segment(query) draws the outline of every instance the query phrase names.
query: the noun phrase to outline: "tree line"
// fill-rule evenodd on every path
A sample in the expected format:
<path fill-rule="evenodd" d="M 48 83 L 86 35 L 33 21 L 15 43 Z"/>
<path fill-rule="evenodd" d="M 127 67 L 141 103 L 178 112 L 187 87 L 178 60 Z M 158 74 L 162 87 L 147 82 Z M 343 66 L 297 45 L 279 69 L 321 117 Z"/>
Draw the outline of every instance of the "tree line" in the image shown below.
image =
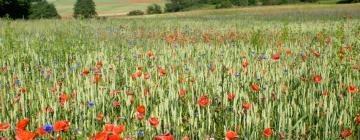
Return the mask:
<path fill-rule="evenodd" d="M 45 0 L 0 0 L 0 17 L 6 17 L 12 19 L 43 19 L 56 18 L 60 18 L 60 17 L 54 4 L 50 3 Z M 77 1 L 74 6 L 74 15 L 72 15 L 76 18 L 91 18 L 96 16 L 97 14 L 95 8 L 95 3 L 91 0 L 77 0 Z"/>

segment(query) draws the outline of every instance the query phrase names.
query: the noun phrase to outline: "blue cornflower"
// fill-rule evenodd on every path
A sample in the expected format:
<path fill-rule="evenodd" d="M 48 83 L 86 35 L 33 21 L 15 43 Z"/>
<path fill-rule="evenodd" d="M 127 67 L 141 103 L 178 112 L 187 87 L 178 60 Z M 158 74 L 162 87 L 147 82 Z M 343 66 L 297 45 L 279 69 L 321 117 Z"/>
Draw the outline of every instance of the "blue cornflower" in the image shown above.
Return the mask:
<path fill-rule="evenodd" d="M 96 104 L 95 103 L 91 101 L 87 104 L 91 107 L 92 107 Z"/>
<path fill-rule="evenodd" d="M 15 82 L 16 86 L 19 86 L 20 84 L 20 80 L 17 79 Z"/>
<path fill-rule="evenodd" d="M 190 71 L 190 68 L 186 66 L 185 67 L 185 71 L 188 72 Z"/>
<path fill-rule="evenodd" d="M 50 124 L 46 124 L 43 128 L 45 132 L 50 133 L 53 131 L 53 126 Z"/>
<path fill-rule="evenodd" d="M 144 136 L 144 132 L 145 133 L 143 130 L 139 130 L 138 132 L 137 130 L 137 135 L 140 136 Z"/>

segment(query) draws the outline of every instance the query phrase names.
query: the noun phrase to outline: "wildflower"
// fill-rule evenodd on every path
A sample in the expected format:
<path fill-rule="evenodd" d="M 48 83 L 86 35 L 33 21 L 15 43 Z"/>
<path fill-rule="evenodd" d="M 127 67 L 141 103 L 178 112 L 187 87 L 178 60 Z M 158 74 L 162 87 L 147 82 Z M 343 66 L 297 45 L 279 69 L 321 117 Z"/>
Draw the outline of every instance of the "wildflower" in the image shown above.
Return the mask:
<path fill-rule="evenodd" d="M 249 64 L 247 61 L 243 61 L 245 62 L 242 62 L 241 66 L 242 64 L 242 67 L 246 68 Z"/>
<path fill-rule="evenodd" d="M 267 128 L 262 132 L 262 136 L 263 135 L 266 137 L 270 137 L 272 134 L 272 129 L 271 128 Z"/>
<path fill-rule="evenodd" d="M 104 116 L 105 115 L 101 113 L 97 115 L 99 116 L 95 117 L 97 118 L 95 119 L 99 121 L 102 120 Z"/>
<path fill-rule="evenodd" d="M 157 127 L 159 123 L 158 119 L 154 117 L 151 117 L 149 120 L 149 122 L 153 127 Z"/>
<path fill-rule="evenodd" d="M 185 95 L 187 91 L 186 89 L 180 89 L 179 94 L 180 97 L 186 96 Z"/>
<path fill-rule="evenodd" d="M 259 91 L 260 89 L 260 87 L 258 85 L 254 84 L 252 84 L 251 87 L 252 90 L 255 91 Z"/>
<path fill-rule="evenodd" d="M 57 84 L 60 88 L 62 86 L 62 82 L 58 81 L 60 82 L 57 82 Z"/>
<path fill-rule="evenodd" d="M 10 128 L 10 124 L 8 123 L 0 123 L 0 132 L 2 132 L 8 130 Z"/>
<path fill-rule="evenodd" d="M 92 107 L 96 104 L 94 102 L 90 101 L 88 104 L 88 106 Z"/>
<path fill-rule="evenodd" d="M 160 76 L 165 76 L 166 74 L 166 70 L 165 69 L 161 69 L 159 72 Z"/>
<path fill-rule="evenodd" d="M 316 77 L 315 75 L 313 79 L 315 83 L 320 83 L 322 79 L 323 78 L 319 75 L 316 75 Z"/>
<path fill-rule="evenodd" d="M 351 86 L 347 86 L 349 87 L 347 88 L 350 93 L 354 93 L 357 92 L 357 88 L 355 86 L 349 85 Z"/>
<path fill-rule="evenodd" d="M 170 134 L 166 134 L 164 135 L 160 135 L 155 137 L 155 140 L 174 140 L 174 136 Z"/>
<path fill-rule="evenodd" d="M 138 107 L 136 108 L 139 113 L 145 113 L 145 106 L 141 105 L 138 105 L 140 106 L 136 106 Z"/>
<path fill-rule="evenodd" d="M 280 56 L 279 54 L 276 54 L 272 55 L 272 57 L 273 60 L 277 60 L 281 57 Z"/>
<path fill-rule="evenodd" d="M 245 102 L 244 104 L 243 102 L 242 108 L 245 110 L 250 110 L 252 106 L 253 105 L 249 102 Z"/>
<path fill-rule="evenodd" d="M 36 136 L 37 135 L 33 133 L 22 129 L 18 129 L 17 128 L 16 133 L 15 139 L 18 140 L 33 140 Z"/>
<path fill-rule="evenodd" d="M 228 99 L 229 101 L 233 101 L 235 98 L 235 94 L 233 93 L 229 93 L 228 95 Z"/>
<path fill-rule="evenodd" d="M 340 133 L 341 137 L 346 137 L 351 135 L 352 133 L 353 132 L 349 129 L 345 129 L 347 130 L 344 130 Z"/>
<path fill-rule="evenodd" d="M 137 112 L 135 115 L 136 115 L 136 119 L 141 121 L 142 120 L 145 118 L 144 114 L 142 113 Z"/>
<path fill-rule="evenodd" d="M 237 132 L 232 131 L 228 131 L 227 133 L 226 131 L 226 135 L 225 133 L 227 140 L 232 140 L 235 139 L 240 137 L 235 133 Z"/>
<path fill-rule="evenodd" d="M 83 70 L 82 73 L 84 75 L 88 75 L 89 74 L 89 70 Z"/>
<path fill-rule="evenodd" d="M 144 130 L 139 130 L 138 132 L 137 130 L 137 135 L 140 136 L 144 136 L 144 132 L 145 134 Z"/>
<path fill-rule="evenodd" d="M 53 126 L 50 124 L 48 124 L 44 126 L 43 129 L 46 133 L 51 133 L 53 130 Z"/>
<path fill-rule="evenodd" d="M 24 87 L 19 90 L 23 93 L 24 93 L 28 90 Z"/>
<path fill-rule="evenodd" d="M 144 77 L 144 79 L 147 79 L 145 80 L 150 79 L 150 75 L 149 74 L 145 74 Z"/>
<path fill-rule="evenodd" d="M 28 124 L 29 124 L 30 120 L 31 119 L 25 118 L 24 119 L 19 121 L 19 122 L 16 123 L 16 129 L 26 130 L 25 129 Z"/>
<path fill-rule="evenodd" d="M 59 121 L 55 123 L 54 126 L 54 130 L 55 132 L 62 131 L 67 131 L 69 128 L 69 122 L 67 121 Z"/>
<path fill-rule="evenodd" d="M 209 103 L 209 101 L 207 97 L 208 96 L 204 96 L 200 97 L 200 99 L 198 101 L 198 103 L 200 106 L 205 108 Z"/>
<path fill-rule="evenodd" d="M 360 124 L 360 114 L 355 120 L 356 123 Z"/>

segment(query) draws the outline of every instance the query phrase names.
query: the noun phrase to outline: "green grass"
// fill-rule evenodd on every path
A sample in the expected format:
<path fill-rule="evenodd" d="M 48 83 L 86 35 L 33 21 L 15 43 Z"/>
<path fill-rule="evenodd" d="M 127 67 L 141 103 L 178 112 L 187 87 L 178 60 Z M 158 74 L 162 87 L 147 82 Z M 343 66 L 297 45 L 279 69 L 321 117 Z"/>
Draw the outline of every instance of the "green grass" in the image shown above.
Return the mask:
<path fill-rule="evenodd" d="M 204 139 L 210 137 L 223 140 L 227 131 L 234 131 L 243 139 L 278 139 L 280 132 L 284 133 L 285 139 L 340 139 L 340 133 L 349 128 L 353 133 L 346 138 L 360 139 L 360 125 L 353 120 L 360 114 L 360 73 L 359 69 L 360 59 L 360 19 L 359 4 L 341 5 L 328 5 L 307 4 L 303 5 L 270 6 L 213 10 L 199 10 L 169 14 L 140 16 L 134 17 L 120 16 L 103 20 L 64 20 L 0 21 L 0 82 L 0 123 L 11 123 L 10 129 L 0 133 L 0 137 L 15 138 L 15 123 L 25 117 L 30 118 L 30 123 L 26 130 L 34 132 L 43 125 L 62 120 L 70 121 L 69 131 L 49 134 L 38 139 L 48 139 L 52 136 L 60 136 L 64 139 L 86 139 L 102 131 L 106 123 L 121 124 L 126 126 L 126 131 L 119 136 L 140 139 L 154 139 L 155 136 L 169 132 L 177 139 L 187 136 L 193 139 Z M 135 118 L 136 108 L 140 104 L 146 107 L 145 119 L 140 121 Z M 198 100 L 206 94 L 211 103 L 204 108 L 198 105 Z M 149 124 L 150 117 L 157 117 L 161 123 L 155 128 Z M 272 128 L 273 132 L 271 138 L 267 138 L 261 134 L 266 128 Z M 60 107 L 59 93 L 70 96 Z M 252 105 L 251 110 L 245 111 L 242 106 L 249 101 Z M 313 79 L 317 74 L 322 77 L 321 83 L 315 83 Z M 186 89 L 188 93 L 182 98 L 178 94 L 181 89 Z M 132 79 L 132 74 L 142 70 L 142 76 Z M 251 84 L 260 85 L 260 91 L 252 91 Z M 236 94 L 234 100 L 228 101 L 228 93 Z M 348 86 L 354 86 L 358 89 L 355 93 L 348 90 Z M 95 67 L 101 61 L 103 65 L 97 73 Z M 101 75 L 101 79 L 97 84 L 93 78 L 97 75 Z M 101 112 L 105 117 L 100 121 L 95 119 Z M 166 70 L 166 76 L 159 76 L 160 69 Z M 81 75 L 82 70 L 90 70 L 90 75 Z M 275 54 L 281 55 L 279 60 L 270 59 Z M 145 96 L 144 89 L 148 89 L 152 96 Z M 113 107 L 112 102 L 120 102 L 120 107 Z M 145 80 L 143 74 L 149 74 L 152 78 Z M 94 107 L 87 106 L 90 101 L 96 102 Z M 144 137 L 137 134 L 138 130 L 144 131 Z M 243 61 L 250 63 L 246 68 L 242 66 Z M 27 92 L 21 93 L 20 88 L 27 88 Z M 44 111 L 48 107 L 52 107 L 52 112 Z M 64 84 L 60 87 L 56 83 L 60 81 Z M 148 52 L 152 52 L 155 56 L 149 57 Z M 329 92 L 329 96 L 324 96 L 323 92 Z M 56 92 L 50 92 L 55 86 Z M 321 53 L 318 57 L 313 52 Z M 138 66 L 144 67 L 138 71 Z M 117 89 L 120 94 L 114 94 Z M 21 81 L 17 86 L 16 80 Z"/>

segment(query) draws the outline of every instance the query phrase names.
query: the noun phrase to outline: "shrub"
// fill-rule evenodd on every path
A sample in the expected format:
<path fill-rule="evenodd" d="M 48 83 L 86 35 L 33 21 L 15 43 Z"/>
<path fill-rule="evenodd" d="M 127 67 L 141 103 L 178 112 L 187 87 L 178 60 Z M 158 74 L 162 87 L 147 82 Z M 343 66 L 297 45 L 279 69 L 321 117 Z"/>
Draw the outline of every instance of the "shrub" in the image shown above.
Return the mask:
<path fill-rule="evenodd" d="M 23 18 L 27 19 L 29 15 L 30 3 L 28 0 L 0 0 L 0 17 L 9 16 L 7 17 L 14 19 Z"/>
<path fill-rule="evenodd" d="M 170 0 L 170 3 L 166 3 L 165 6 L 165 12 L 174 12 L 183 11 L 184 9 L 189 7 L 193 5 L 195 3 L 190 0 Z"/>
<path fill-rule="evenodd" d="M 80 17 L 87 18 L 91 18 L 96 17 L 97 13 L 96 14 L 95 3 L 94 4 L 93 0 L 77 0 L 77 1 L 74 6 L 74 17 L 76 18 Z"/>
<path fill-rule="evenodd" d="M 60 17 L 54 5 L 49 3 L 45 0 L 40 0 L 42 1 L 32 3 L 31 5 L 29 18 L 32 19 L 50 18 L 60 18 Z"/>
<path fill-rule="evenodd" d="M 127 15 L 131 16 L 140 15 L 144 15 L 144 12 L 140 10 L 132 10 L 134 11 L 130 11 Z"/>
<path fill-rule="evenodd" d="M 240 6 L 248 6 L 249 2 L 248 0 L 231 0 L 231 2 L 233 5 Z"/>
<path fill-rule="evenodd" d="M 162 12 L 161 6 L 157 4 L 151 4 L 153 5 L 149 5 L 147 8 L 147 14 L 161 14 Z"/>
<path fill-rule="evenodd" d="M 224 0 L 222 1 L 218 4 L 217 4 L 215 8 L 217 9 L 224 8 L 231 8 L 232 7 L 232 3 L 228 0 Z"/>

